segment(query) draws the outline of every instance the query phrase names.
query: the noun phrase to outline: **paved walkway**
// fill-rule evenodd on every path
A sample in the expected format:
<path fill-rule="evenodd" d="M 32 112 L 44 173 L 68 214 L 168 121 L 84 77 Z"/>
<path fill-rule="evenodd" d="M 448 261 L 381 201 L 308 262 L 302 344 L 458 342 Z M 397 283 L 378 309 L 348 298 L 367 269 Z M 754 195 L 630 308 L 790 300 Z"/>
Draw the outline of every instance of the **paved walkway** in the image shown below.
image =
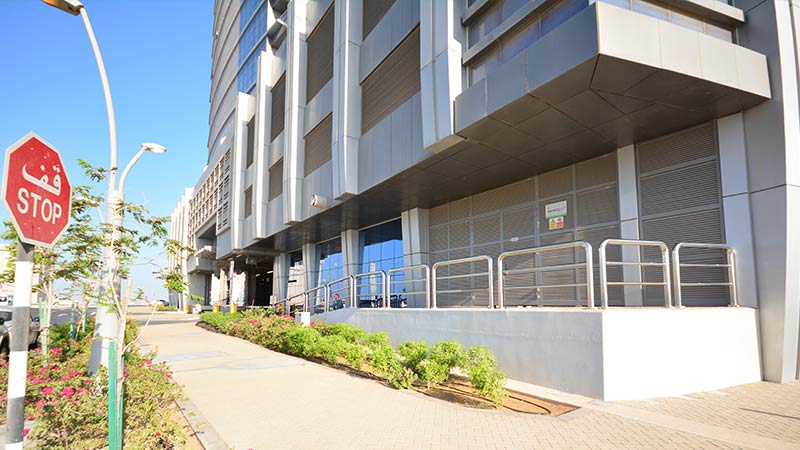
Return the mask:
<path fill-rule="evenodd" d="M 206 426 L 205 438 L 210 441 L 209 448 L 262 449 L 607 449 L 714 449 L 727 448 L 800 449 L 800 385 L 756 384 L 691 396 L 638 402 L 603 402 L 573 397 L 585 407 L 557 418 L 469 409 L 434 399 L 415 392 L 395 390 L 336 370 L 268 350 L 242 340 L 204 331 L 182 313 L 158 313 L 144 333 L 143 344 L 158 348 L 159 358 L 168 362 L 194 409 L 194 420 Z"/>

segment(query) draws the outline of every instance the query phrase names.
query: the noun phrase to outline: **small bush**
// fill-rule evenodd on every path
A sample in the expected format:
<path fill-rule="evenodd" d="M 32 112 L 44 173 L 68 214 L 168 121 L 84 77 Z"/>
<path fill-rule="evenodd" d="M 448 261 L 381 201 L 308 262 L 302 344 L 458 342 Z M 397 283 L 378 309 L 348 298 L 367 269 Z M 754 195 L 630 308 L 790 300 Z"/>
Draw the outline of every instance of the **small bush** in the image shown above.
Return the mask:
<path fill-rule="evenodd" d="M 314 350 L 314 355 L 330 363 L 336 362 L 336 358 L 344 355 L 348 343 L 343 337 L 335 335 L 329 335 L 327 336 L 321 336 Z"/>
<path fill-rule="evenodd" d="M 463 367 L 469 376 L 471 384 L 484 396 L 495 404 L 501 404 L 505 395 L 503 385 L 506 378 L 505 374 L 497 368 L 497 363 L 494 355 L 486 346 L 474 346 L 467 349 L 464 356 Z"/>
<path fill-rule="evenodd" d="M 366 348 L 359 344 L 351 343 L 347 343 L 345 349 L 344 356 L 349 366 L 357 370 L 361 370 L 362 367 L 367 358 L 368 354 Z"/>
<path fill-rule="evenodd" d="M 453 341 L 440 341 L 432 346 L 430 353 L 430 358 L 439 364 L 447 366 L 448 371 L 453 368 L 461 366 L 464 357 L 463 348 L 460 343 Z"/>
<path fill-rule="evenodd" d="M 289 330 L 286 334 L 286 338 L 284 344 L 284 350 L 291 355 L 306 357 L 314 356 L 316 348 L 320 339 L 320 334 L 314 329 L 310 327 L 297 327 Z"/>
<path fill-rule="evenodd" d="M 426 342 L 422 341 L 405 341 L 398 348 L 398 352 L 402 358 L 404 358 L 406 367 L 418 373 L 418 365 L 428 358 L 429 348 Z"/>
<path fill-rule="evenodd" d="M 397 389 L 406 389 L 411 387 L 418 376 L 412 370 L 403 365 L 392 347 L 388 343 L 388 337 L 384 346 L 382 339 L 379 338 L 373 343 L 375 346 L 370 357 L 370 365 L 387 378 L 390 384 Z M 375 333 L 379 335 L 384 333 Z"/>
<path fill-rule="evenodd" d="M 329 325 L 326 332 L 333 335 L 337 335 L 342 337 L 351 343 L 358 343 L 362 341 L 366 335 L 364 330 L 348 324 L 342 323 Z"/>
<path fill-rule="evenodd" d="M 365 333 L 363 340 L 364 344 L 373 352 L 378 348 L 387 347 L 392 348 L 389 339 L 388 334 L 384 332 L 380 332 L 378 333 Z"/>
<path fill-rule="evenodd" d="M 156 307 L 156 311 L 163 312 L 172 312 L 177 311 L 177 307 L 173 305 L 166 306 L 164 305 L 159 305 Z"/>

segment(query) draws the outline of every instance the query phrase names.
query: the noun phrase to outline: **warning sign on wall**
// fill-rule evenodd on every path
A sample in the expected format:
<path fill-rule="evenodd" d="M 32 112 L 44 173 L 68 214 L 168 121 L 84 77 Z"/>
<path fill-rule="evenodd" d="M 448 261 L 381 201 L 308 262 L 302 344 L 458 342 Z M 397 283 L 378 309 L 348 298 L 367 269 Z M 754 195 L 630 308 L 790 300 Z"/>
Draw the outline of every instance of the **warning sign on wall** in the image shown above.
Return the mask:
<path fill-rule="evenodd" d="M 554 230 L 563 229 L 565 226 L 565 218 L 567 214 L 567 200 L 549 204 L 545 205 L 545 215 L 548 222 L 548 230 Z"/>

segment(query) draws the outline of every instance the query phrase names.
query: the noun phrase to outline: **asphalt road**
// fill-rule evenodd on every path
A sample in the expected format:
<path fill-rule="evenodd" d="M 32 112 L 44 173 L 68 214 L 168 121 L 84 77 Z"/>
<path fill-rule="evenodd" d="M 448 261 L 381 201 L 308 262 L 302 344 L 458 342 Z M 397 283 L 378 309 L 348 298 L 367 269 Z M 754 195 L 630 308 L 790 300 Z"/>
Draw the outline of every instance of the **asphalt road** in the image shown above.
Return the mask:
<path fill-rule="evenodd" d="M 52 311 L 51 318 L 51 325 L 58 325 L 62 324 L 69 323 L 70 319 L 70 307 L 54 307 Z M 33 306 L 31 309 L 31 316 L 37 316 L 39 311 L 37 306 Z M 89 307 L 89 317 L 93 317 L 96 312 L 96 307 Z"/>

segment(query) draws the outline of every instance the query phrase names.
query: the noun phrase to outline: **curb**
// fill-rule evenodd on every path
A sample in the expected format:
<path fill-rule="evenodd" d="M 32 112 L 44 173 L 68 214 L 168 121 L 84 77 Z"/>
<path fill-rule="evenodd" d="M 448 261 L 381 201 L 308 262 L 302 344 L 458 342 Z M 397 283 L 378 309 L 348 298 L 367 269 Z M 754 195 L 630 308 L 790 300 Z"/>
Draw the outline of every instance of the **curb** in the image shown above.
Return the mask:
<path fill-rule="evenodd" d="M 194 403 L 187 398 L 183 400 L 176 400 L 176 404 L 178 405 L 181 412 L 191 427 L 204 449 L 209 450 L 230 450 L 232 447 L 225 442 L 210 423 L 206 419 Z"/>

